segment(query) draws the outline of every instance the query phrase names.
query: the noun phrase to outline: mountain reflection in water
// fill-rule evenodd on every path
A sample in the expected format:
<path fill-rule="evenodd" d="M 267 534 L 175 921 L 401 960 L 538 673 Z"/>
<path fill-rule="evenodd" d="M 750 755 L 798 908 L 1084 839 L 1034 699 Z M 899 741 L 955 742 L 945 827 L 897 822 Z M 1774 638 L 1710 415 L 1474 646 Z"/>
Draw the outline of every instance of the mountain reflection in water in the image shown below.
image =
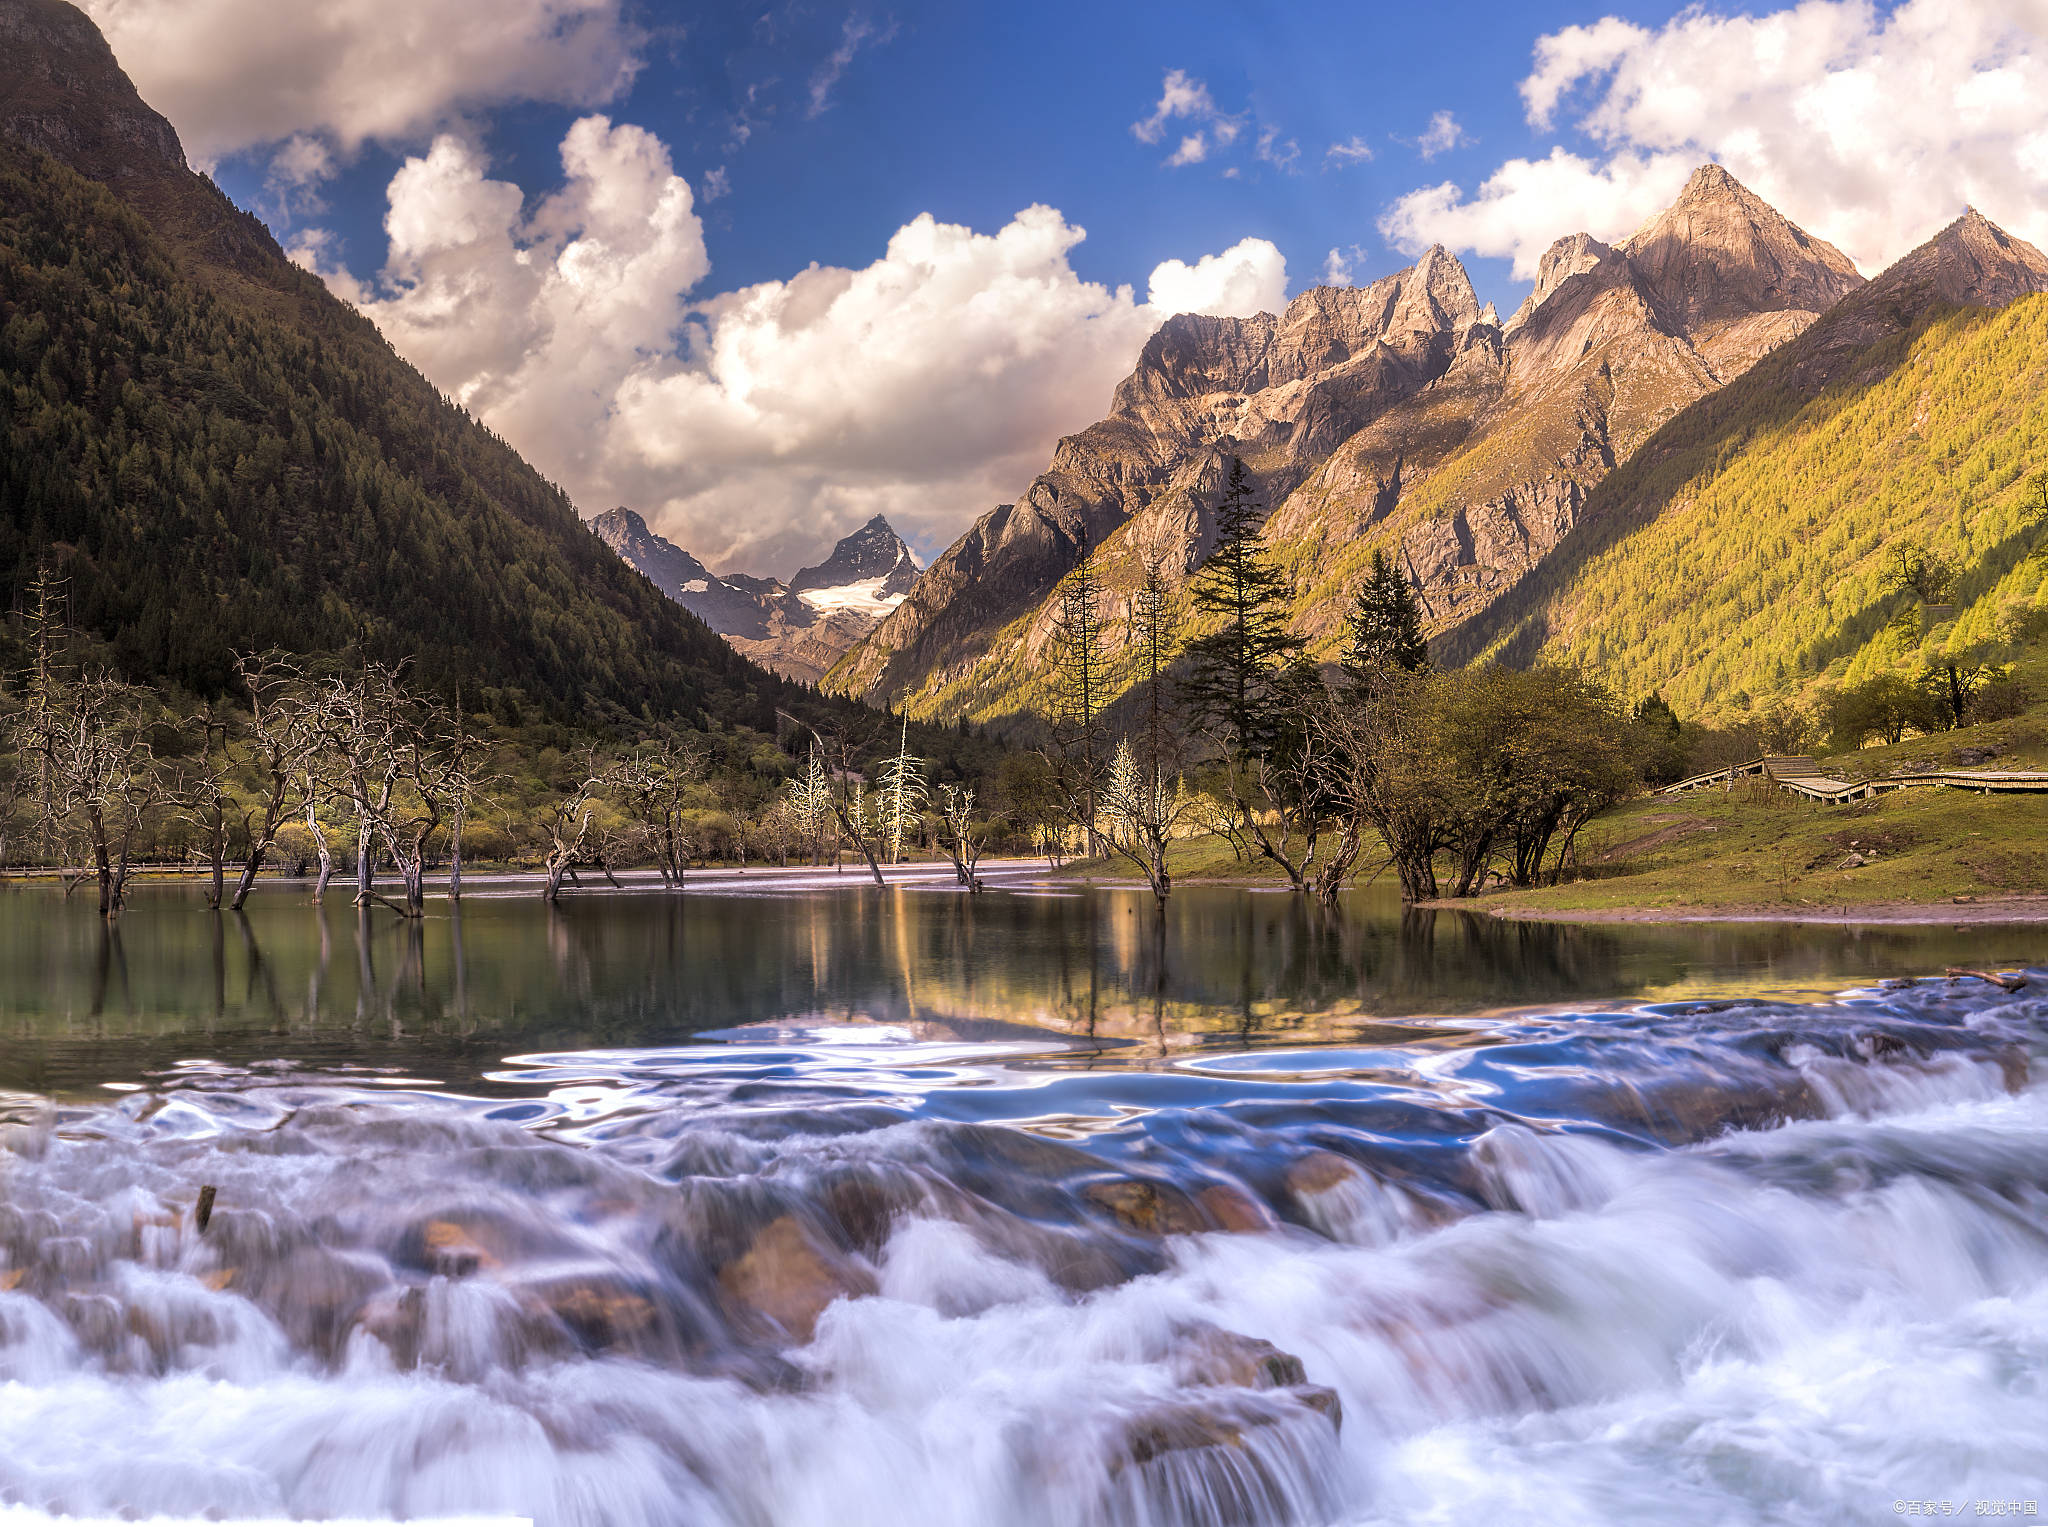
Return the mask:
<path fill-rule="evenodd" d="M 932 1025 L 966 1037 L 1011 1024 L 1114 1042 L 1120 1064 L 1214 1044 L 1246 1046 L 1348 1036 L 1376 1018 L 1708 994 L 1827 992 L 1888 977 L 2048 956 L 2041 929 L 1760 925 L 1559 925 L 1404 909 L 1389 893 L 1359 893 L 1333 918 L 1291 896 L 1195 886 L 1176 893 L 1161 930 L 1142 891 L 967 897 L 927 889 L 874 892 L 849 873 L 846 891 L 800 896 L 595 896 L 551 909 L 534 897 L 430 903 L 425 922 L 408 925 L 379 908 L 361 915 L 340 894 L 316 910 L 297 888 L 266 886 L 243 917 L 207 915 L 192 888 L 145 886 L 111 934 L 84 900 L 32 889 L 0 892 L 0 1088 L 73 1095 L 193 1058 L 399 1065 L 448 1083 L 473 1082 L 512 1051 L 659 1044 L 744 1024 L 865 1021 Z"/>
<path fill-rule="evenodd" d="M 52 901 L 9 900 L 1 1012 L 18 1091 L 0 1123 L 0 1501 L 68 1513 L 407 1517 L 503 1511 L 556 1527 L 1395 1523 L 1870 1522 L 1923 1499 L 1960 1506 L 2048 1497 L 2048 971 L 2019 990 L 1937 978 L 1796 1001 L 1755 992 L 1991 957 L 1982 931 L 1544 929 L 1451 918 L 1317 920 L 1281 897 L 1191 896 L 1157 942 L 1120 899 L 854 895 L 782 903 L 619 899 L 563 909 L 489 903 L 416 929 L 271 900 L 242 926 L 165 896 L 101 941 Z"/>

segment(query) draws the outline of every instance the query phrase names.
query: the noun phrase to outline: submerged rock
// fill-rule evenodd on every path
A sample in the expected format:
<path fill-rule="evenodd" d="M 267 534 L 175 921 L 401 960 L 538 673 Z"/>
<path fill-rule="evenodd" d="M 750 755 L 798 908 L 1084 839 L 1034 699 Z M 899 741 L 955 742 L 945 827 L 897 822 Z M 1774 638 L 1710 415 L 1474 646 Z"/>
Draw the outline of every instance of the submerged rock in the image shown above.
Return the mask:
<path fill-rule="evenodd" d="M 757 1326 L 764 1321 L 777 1333 L 801 1343 L 811 1340 L 819 1316 L 834 1300 L 874 1294 L 877 1283 L 870 1272 L 822 1243 L 795 1215 L 783 1215 L 762 1228 L 744 1254 L 719 1270 L 717 1284 L 743 1321 Z"/>

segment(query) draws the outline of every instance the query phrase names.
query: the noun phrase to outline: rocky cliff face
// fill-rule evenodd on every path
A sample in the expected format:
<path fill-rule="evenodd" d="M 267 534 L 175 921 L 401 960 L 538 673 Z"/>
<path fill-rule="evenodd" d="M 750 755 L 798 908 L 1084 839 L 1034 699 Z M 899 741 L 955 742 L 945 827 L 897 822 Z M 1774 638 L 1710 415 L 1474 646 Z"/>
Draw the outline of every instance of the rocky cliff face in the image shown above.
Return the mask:
<path fill-rule="evenodd" d="M 1948 308 L 1999 308 L 2031 293 L 2048 292 L 2048 256 L 1971 211 L 1872 280 L 1856 288 L 1724 390 L 1702 400 L 1621 471 L 1589 493 L 1580 513 L 1582 532 L 1566 541 L 1528 578 L 1487 604 L 1475 607 L 1437 643 L 1445 660 L 1462 663 L 1491 653 L 1525 659 L 1544 652 L 1578 657 L 1590 633 L 1601 633 L 1611 648 L 1624 645 L 1614 629 L 1630 621 L 1638 632 L 1668 618 L 1668 608 L 1617 611 L 1599 596 L 1602 561 L 1630 555 L 1670 569 L 1688 591 L 1709 587 L 1719 573 L 1710 565 L 1681 569 L 1660 522 L 1674 500 L 1674 483 L 1687 495 L 1709 494 L 1722 472 L 1740 468 L 1747 452 L 1826 424 L 1809 422 L 1913 362 L 1910 348 L 1891 342 Z M 1757 533 L 1785 547 L 1784 565 L 1814 561 L 1812 529 L 1784 506 L 1781 534 Z M 1918 412 L 1924 423 L 1935 401 L 1923 395 Z M 1684 555 L 1707 562 L 1700 547 L 1687 546 Z M 1662 589 L 1650 603 L 1679 597 Z M 1829 582 L 1842 571 L 1837 567 L 1816 582 Z M 1959 546 L 1958 559 L 1980 554 Z"/>
<path fill-rule="evenodd" d="M 1512 587 L 1574 531 L 1592 488 L 1678 410 L 1724 385 L 1862 283 L 1845 256 L 1792 224 L 1714 165 L 1696 172 L 1677 202 L 1617 247 L 1579 233 L 1546 253 L 1534 291 L 1506 326 L 1480 307 L 1462 266 L 1440 248 L 1370 288 L 1311 290 L 1275 319 L 1174 318 L 1153 338 L 1102 422 L 1067 440 L 1023 501 L 988 515 L 922 578 L 902 607 L 829 676 L 828 685 L 938 715 L 998 716 L 1023 707 L 1042 667 L 1054 586 L 1088 549 L 1114 599 L 1134 585 L 1142 562 L 1155 556 L 1185 574 L 1209 551 L 1209 511 L 1224 456 L 1241 455 L 1273 508 L 1267 535 L 1298 580 L 1297 628 L 1327 649 L 1335 641 L 1372 546 L 1394 551 L 1439 630 L 1469 618 Z"/>
<path fill-rule="evenodd" d="M 1157 552 L 1189 569 L 1210 549 L 1212 493 L 1224 456 L 1237 453 L 1274 501 L 1294 490 L 1329 452 L 1396 403 L 1423 391 L 1470 348 L 1496 345 L 1499 327 L 1482 311 L 1462 266 L 1441 249 L 1431 249 L 1412 267 L 1361 289 L 1313 289 L 1280 314 L 1236 319 L 1181 315 L 1168 320 L 1146 346 L 1103 421 L 1060 442 L 1049 469 L 1015 502 L 989 512 L 924 573 L 903 603 L 832 675 L 829 686 L 884 701 L 956 680 L 975 668 L 1002 627 L 1034 611 L 1084 554 L 1099 553 L 1119 532 L 1125 552 Z"/>
<path fill-rule="evenodd" d="M 691 554 L 651 530 L 639 514 L 620 506 L 592 519 L 591 530 L 620 557 L 751 659 L 789 678 L 815 683 L 898 604 L 918 574 L 914 556 L 881 515 L 837 544 L 825 562 L 803 569 L 788 583 L 741 574 L 717 576 Z"/>

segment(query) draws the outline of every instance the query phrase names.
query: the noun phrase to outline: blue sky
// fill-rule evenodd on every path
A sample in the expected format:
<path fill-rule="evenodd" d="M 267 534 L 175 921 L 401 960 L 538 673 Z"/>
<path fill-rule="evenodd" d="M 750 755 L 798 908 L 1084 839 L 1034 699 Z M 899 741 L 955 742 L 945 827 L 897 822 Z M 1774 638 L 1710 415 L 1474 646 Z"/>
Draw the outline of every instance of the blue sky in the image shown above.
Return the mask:
<path fill-rule="evenodd" d="M 1263 236 L 1286 255 L 1292 293 L 1312 284 L 1330 249 L 1364 248 L 1360 278 L 1388 273 L 1408 261 L 1379 235 L 1374 223 L 1393 199 L 1425 182 L 1481 180 L 1498 161 L 1575 135 L 1531 132 L 1516 91 L 1538 34 L 1615 13 L 1659 25 L 1678 9 L 1674 5 L 1356 4 L 1089 4 L 1049 0 L 1030 6 L 949 5 L 721 7 L 642 5 L 630 14 L 655 34 L 631 92 L 603 109 L 660 134 L 693 186 L 723 167 L 730 193 L 703 208 L 714 284 L 723 288 L 784 277 L 812 262 L 853 267 L 871 261 L 898 227 L 920 213 L 991 230 L 1032 202 L 1055 206 L 1088 231 L 1072 262 L 1088 280 L 1139 285 L 1159 261 Z M 340 233 L 348 267 L 366 277 L 383 262 L 385 189 L 401 155 L 374 143 L 322 193 L 328 212 L 291 219 L 265 189 L 264 151 L 228 158 L 215 172 L 225 189 L 287 236 L 311 221 Z M 1130 129 L 1150 114 L 1172 68 L 1204 81 L 1222 111 L 1249 118 L 1235 145 L 1201 164 L 1165 167 L 1179 133 L 1146 145 Z M 527 105 L 492 112 L 483 130 L 498 172 L 536 194 L 560 181 L 557 147 L 577 109 Z M 1526 290 L 1500 258 L 1468 260 L 1476 285 L 1507 312 Z M 1425 159 L 1418 146 L 1438 112 L 1450 111 L 1468 141 Z M 814 115 L 811 92 L 848 38 L 868 28 Z M 1297 153 L 1291 169 L 1256 157 L 1259 132 Z M 1329 146 L 1359 141 L 1374 159 L 1329 160 Z"/>
<path fill-rule="evenodd" d="M 730 193 L 703 208 L 714 283 L 722 288 L 784 277 L 811 263 L 863 266 L 917 213 L 991 230 L 1032 202 L 1055 206 L 1088 231 L 1072 262 L 1088 280 L 1139 285 L 1159 261 L 1263 236 L 1286 255 L 1292 293 L 1314 283 L 1329 250 L 1362 247 L 1361 280 L 1407 263 L 1374 226 L 1389 202 L 1424 183 L 1481 180 L 1501 159 L 1575 137 L 1530 130 L 1516 90 L 1539 34 L 1618 13 L 1656 26 L 1676 12 L 1676 5 L 1354 4 L 1090 4 L 1047 0 L 1031 6 L 946 5 L 718 7 L 643 4 L 630 13 L 654 35 L 631 92 L 603 109 L 661 135 L 692 185 L 722 167 Z M 285 236 L 309 221 L 337 231 L 348 267 L 366 277 L 383 262 L 385 191 L 400 152 L 372 143 L 322 194 L 330 210 L 293 219 L 266 190 L 263 150 L 223 160 L 216 178 Z M 1234 145 L 1201 164 L 1165 167 L 1179 133 L 1147 145 L 1130 128 L 1150 115 L 1173 68 L 1205 82 L 1221 111 L 1249 119 Z M 520 105 L 491 113 L 483 129 L 498 172 L 536 194 L 561 179 L 555 151 L 576 108 Z M 1468 260 L 1476 285 L 1507 312 L 1526 290 L 1500 258 Z M 1425 159 L 1418 146 L 1438 112 L 1450 111 L 1467 141 Z M 847 41 L 850 22 L 858 43 L 814 115 L 811 92 Z M 1289 169 L 1256 157 L 1260 131 L 1297 154 Z M 1374 159 L 1329 160 L 1331 144 L 1367 145 Z"/>
<path fill-rule="evenodd" d="M 653 0 L 493 0 L 486 23 L 475 0 L 81 0 L 193 155 L 426 373 L 566 487 L 587 515 L 624 502 L 719 570 L 788 572 L 881 511 L 929 558 L 989 507 L 1022 494 L 1063 436 L 1099 418 L 1148 337 L 1173 312 L 1274 312 L 1309 286 L 1389 275 L 1432 241 L 1463 258 L 1481 296 L 1512 312 L 1550 241 L 1580 231 L 1617 241 L 1672 200 L 1691 169 L 1710 158 L 1873 274 L 1973 203 L 2026 239 L 2048 240 L 2048 0 L 1754 0 L 1753 6 L 1610 3 L 988 5 L 808 0 L 746 8 L 662 5 Z"/>

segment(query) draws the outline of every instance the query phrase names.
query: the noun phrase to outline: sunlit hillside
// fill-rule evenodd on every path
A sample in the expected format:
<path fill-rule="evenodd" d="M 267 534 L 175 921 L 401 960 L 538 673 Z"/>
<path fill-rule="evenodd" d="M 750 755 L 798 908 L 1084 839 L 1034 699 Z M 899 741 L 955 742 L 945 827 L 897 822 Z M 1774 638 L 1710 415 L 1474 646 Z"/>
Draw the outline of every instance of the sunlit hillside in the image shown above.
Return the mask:
<path fill-rule="evenodd" d="M 1602 485 L 1584 540 L 1538 574 L 1479 648 L 1486 655 L 1583 661 L 1628 695 L 1660 690 L 1681 712 L 1723 717 L 1771 697 L 1796 698 L 1826 680 L 1853 681 L 1888 668 L 1917 672 L 1937 652 L 2006 648 L 2026 635 L 2043 598 L 2041 471 L 2048 424 L 2048 297 L 2036 295 L 1997 309 L 1944 310 L 1864 353 L 1848 375 L 1808 403 L 1770 385 L 1771 361 L 1747 384 L 1676 422 L 1650 451 Z M 1891 620 L 1905 600 L 1883 578 L 1899 549 L 1928 549 L 1959 569 L 1953 614 L 1903 636 Z"/>

